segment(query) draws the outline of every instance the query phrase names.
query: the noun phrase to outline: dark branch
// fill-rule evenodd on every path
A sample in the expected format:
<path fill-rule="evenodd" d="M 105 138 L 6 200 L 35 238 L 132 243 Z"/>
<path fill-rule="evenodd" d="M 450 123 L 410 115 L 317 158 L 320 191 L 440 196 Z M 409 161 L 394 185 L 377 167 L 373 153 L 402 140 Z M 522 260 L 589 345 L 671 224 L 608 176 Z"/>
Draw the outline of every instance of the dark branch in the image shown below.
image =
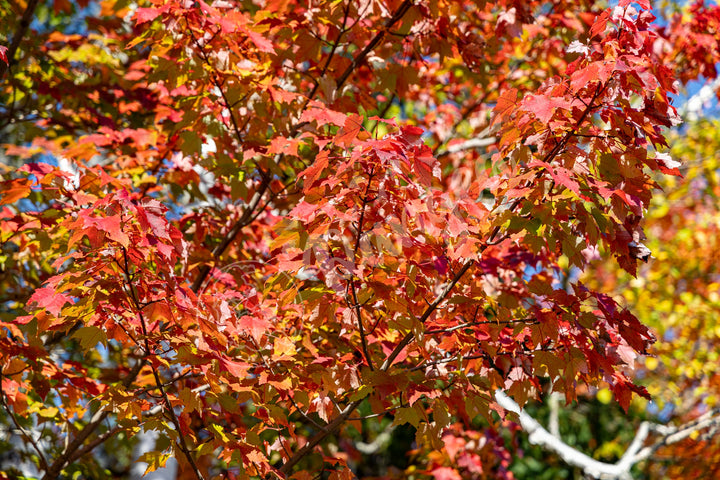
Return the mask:
<path fill-rule="evenodd" d="M 4 62 L 0 61 L 0 81 L 3 79 L 6 72 L 15 62 L 15 58 L 21 42 L 27 31 L 32 21 L 36 7 L 41 2 L 38 0 L 29 0 L 25 10 L 16 29 L 12 42 L 7 52 L 7 56 L 9 64 L 7 66 Z"/>

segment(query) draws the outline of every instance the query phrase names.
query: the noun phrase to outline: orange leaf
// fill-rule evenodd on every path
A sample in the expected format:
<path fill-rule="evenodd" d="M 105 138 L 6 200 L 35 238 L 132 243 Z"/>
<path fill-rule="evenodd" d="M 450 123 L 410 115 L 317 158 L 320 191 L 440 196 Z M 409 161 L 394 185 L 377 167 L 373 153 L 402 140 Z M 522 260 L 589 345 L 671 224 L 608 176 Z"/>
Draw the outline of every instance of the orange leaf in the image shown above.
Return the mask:
<path fill-rule="evenodd" d="M 24 178 L 4 181 L 0 187 L 0 205 L 5 204 L 13 203 L 16 201 L 29 195 L 31 191 L 32 182 L 28 179 Z"/>
<path fill-rule="evenodd" d="M 498 122 L 505 119 L 517 105 L 517 97 L 518 89 L 512 88 L 503 93 L 498 99 L 496 105 L 493 109 L 494 115 L 490 125 L 493 126 Z"/>

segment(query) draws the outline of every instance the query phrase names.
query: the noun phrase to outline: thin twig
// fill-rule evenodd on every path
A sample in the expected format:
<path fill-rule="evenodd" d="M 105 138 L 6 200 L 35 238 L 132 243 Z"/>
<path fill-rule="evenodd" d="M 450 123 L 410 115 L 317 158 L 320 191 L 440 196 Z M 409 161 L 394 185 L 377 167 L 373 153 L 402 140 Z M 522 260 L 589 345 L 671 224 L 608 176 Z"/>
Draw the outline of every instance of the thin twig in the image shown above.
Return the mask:
<path fill-rule="evenodd" d="M 324 77 L 335 54 L 343 35 L 348 31 L 346 27 L 349 15 L 349 11 L 352 0 L 347 0 L 344 10 L 344 15 L 341 27 L 337 39 L 333 43 L 328 57 L 320 74 L 320 78 Z M 301 109 L 304 110 L 315 95 L 321 83 L 317 79 L 313 79 L 314 85 L 309 95 Z M 338 86 L 336 92 L 340 87 Z"/>
<path fill-rule="evenodd" d="M 269 187 L 271 176 L 265 176 L 250 202 L 246 206 L 241 216 L 224 237 L 220 244 L 215 247 L 212 252 L 213 258 L 217 260 L 234 240 L 243 228 L 251 223 L 254 216 L 254 212 Z M 191 289 L 195 292 L 199 291 L 211 269 L 210 264 L 206 264 L 201 267 L 199 272 L 192 285 Z"/>
<path fill-rule="evenodd" d="M 98 436 L 82 448 L 75 451 L 68 459 L 68 463 L 71 463 L 81 458 L 92 451 L 92 450 L 106 441 L 120 431 L 122 428 L 119 424 L 104 433 Z"/>
<path fill-rule="evenodd" d="M 353 302 L 353 309 L 356 315 L 363 353 L 370 370 L 374 372 L 374 367 L 370 356 L 362 318 L 362 305 L 358 302 L 354 273 L 349 283 Z M 357 227 L 356 238 L 353 254 L 353 262 L 356 262 L 363 233 L 363 226 L 366 208 L 369 202 L 369 194 L 374 174 L 374 170 L 370 170 L 368 177 L 368 182 L 362 200 L 360 216 Z"/>
<path fill-rule="evenodd" d="M 522 323 L 527 324 L 538 324 L 539 320 L 532 319 L 521 319 L 505 321 L 493 321 L 493 320 L 469 322 L 442 329 L 431 329 L 424 331 L 424 334 L 430 335 L 431 334 L 450 333 L 461 329 L 468 328 L 473 326 L 489 324 L 494 325 L 509 325 Z"/>
<path fill-rule="evenodd" d="M 424 368 L 460 360 L 469 360 L 489 358 L 489 356 L 486 352 L 482 354 L 469 355 L 467 356 L 459 355 L 430 362 L 425 362 L 413 367 L 408 369 L 409 372 L 420 370 Z M 496 355 L 501 355 L 501 353 L 497 353 Z"/>

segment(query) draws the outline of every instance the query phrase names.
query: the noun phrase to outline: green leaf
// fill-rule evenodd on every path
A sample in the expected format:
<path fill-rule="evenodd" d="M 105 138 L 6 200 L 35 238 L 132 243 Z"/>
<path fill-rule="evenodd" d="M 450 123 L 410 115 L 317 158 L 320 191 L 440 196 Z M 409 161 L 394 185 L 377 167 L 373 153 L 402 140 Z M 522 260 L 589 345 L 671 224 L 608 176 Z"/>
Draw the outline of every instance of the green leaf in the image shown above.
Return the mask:
<path fill-rule="evenodd" d="M 202 148 L 202 141 L 200 137 L 194 132 L 190 130 L 185 130 L 180 133 L 180 137 L 182 141 L 181 148 L 183 153 L 187 155 L 192 155 L 200 152 Z"/>
<path fill-rule="evenodd" d="M 102 343 L 105 346 L 107 346 L 107 336 L 105 332 L 98 327 L 92 326 L 85 326 L 87 327 L 82 327 L 73 334 L 71 338 L 77 339 L 82 347 L 84 349 L 88 350 L 94 348 L 98 343 Z"/>
<path fill-rule="evenodd" d="M 147 467 L 143 475 L 145 475 L 149 473 L 164 467 L 168 459 L 172 456 L 170 453 L 166 453 L 154 451 L 149 451 L 140 456 L 137 461 L 147 463 Z"/>
<path fill-rule="evenodd" d="M 404 407 L 396 410 L 393 425 L 400 425 L 408 423 L 417 428 L 421 420 L 419 415 L 415 408 L 409 407 Z"/>
<path fill-rule="evenodd" d="M 365 398 L 373 392 L 373 388 L 367 385 L 362 385 L 354 392 L 349 396 L 350 401 L 353 402 Z"/>

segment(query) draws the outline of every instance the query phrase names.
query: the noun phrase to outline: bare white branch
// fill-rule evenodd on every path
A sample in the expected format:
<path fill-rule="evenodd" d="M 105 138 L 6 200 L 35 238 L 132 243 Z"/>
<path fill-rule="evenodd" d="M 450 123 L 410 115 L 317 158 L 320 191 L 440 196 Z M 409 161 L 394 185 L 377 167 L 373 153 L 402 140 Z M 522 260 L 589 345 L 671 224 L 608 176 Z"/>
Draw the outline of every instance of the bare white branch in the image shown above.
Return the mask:
<path fill-rule="evenodd" d="M 444 151 L 438 152 L 438 156 L 441 156 L 445 154 L 451 154 L 456 153 L 462 151 L 469 150 L 477 148 L 483 148 L 493 144 L 498 140 L 494 137 L 480 137 L 467 140 L 463 142 L 454 144 L 447 147 Z"/>
<path fill-rule="evenodd" d="M 608 480 L 632 480 L 630 471 L 633 465 L 651 457 L 654 452 L 661 447 L 672 444 L 691 437 L 694 432 L 705 430 L 712 431 L 720 426 L 720 409 L 711 410 L 699 418 L 678 427 L 660 425 L 649 422 L 643 422 L 639 427 L 633 440 L 619 461 L 614 464 L 602 462 L 596 460 L 563 442 L 558 436 L 552 434 L 533 418 L 518 406 L 519 405 L 501 390 L 496 390 L 495 398 L 499 405 L 505 409 L 519 415 L 520 424 L 524 431 L 528 433 L 530 443 L 538 445 L 554 452 L 567 464 L 581 468 L 586 475 L 597 479 Z M 659 437 L 650 445 L 644 446 L 651 432 Z"/>
<path fill-rule="evenodd" d="M 498 389 L 495 393 L 495 398 L 499 405 L 505 409 L 519 415 L 520 425 L 529 435 L 529 441 L 533 444 L 542 446 L 558 454 L 568 464 L 582 469 L 586 475 L 599 479 L 613 479 L 630 480 L 631 478 L 628 470 L 618 465 L 601 462 L 596 460 L 568 445 L 558 438 L 551 434 L 532 417 L 519 407 L 519 405 L 502 391 Z"/>
<path fill-rule="evenodd" d="M 550 410 L 550 414 L 548 422 L 548 428 L 550 433 L 557 438 L 561 439 L 559 428 L 559 401 L 561 394 L 558 392 L 552 392 L 549 397 L 549 401 L 548 402 Z"/>
<path fill-rule="evenodd" d="M 691 437 L 693 433 L 706 429 L 713 430 L 720 426 L 720 409 L 713 409 L 691 422 L 677 427 L 657 425 L 649 424 L 651 429 L 662 436 L 655 443 L 640 450 L 635 457 L 634 463 L 647 459 L 660 447 L 673 444 Z"/>
<path fill-rule="evenodd" d="M 678 109 L 679 114 L 684 118 L 690 121 L 694 121 L 697 120 L 703 116 L 703 111 L 710 105 L 711 105 L 715 97 L 715 92 L 720 86 L 720 76 L 714 80 L 701 87 L 699 91 L 691 97 L 682 105 Z"/>

